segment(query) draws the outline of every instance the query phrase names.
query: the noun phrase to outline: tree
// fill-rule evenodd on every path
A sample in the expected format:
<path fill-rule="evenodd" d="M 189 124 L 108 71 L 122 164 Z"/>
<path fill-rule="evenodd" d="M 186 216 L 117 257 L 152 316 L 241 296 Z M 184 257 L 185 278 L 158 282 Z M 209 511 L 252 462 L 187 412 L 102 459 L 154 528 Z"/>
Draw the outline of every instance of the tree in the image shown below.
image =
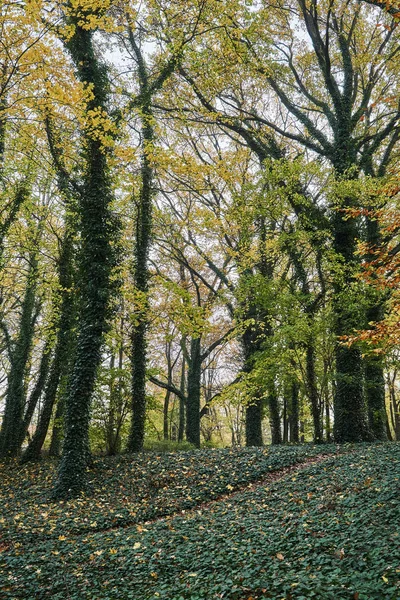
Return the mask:
<path fill-rule="evenodd" d="M 230 27 L 225 28 L 226 35 L 213 56 L 209 53 L 207 65 L 201 73 L 186 62 L 180 73 L 191 87 L 201 107 L 192 102 L 184 108 L 201 119 L 207 118 L 205 113 L 227 131 L 241 137 L 264 163 L 266 157 L 283 158 L 276 140 L 288 139 L 296 147 L 319 156 L 330 165 L 340 185 L 345 186 L 345 181 L 356 177 L 371 164 L 381 165 L 390 160 L 398 133 L 399 112 L 382 101 L 386 94 L 386 72 L 392 83 L 391 90 L 396 97 L 396 85 L 392 72 L 392 58 L 397 55 L 399 48 L 394 35 L 396 24 L 391 22 L 377 35 L 376 23 L 367 24 L 366 7 L 340 13 L 334 4 L 329 5 L 314 2 L 309 5 L 301 2 L 287 4 L 288 12 L 278 7 L 264 16 L 262 8 L 251 15 L 247 12 L 228 15 Z M 349 333 L 362 322 L 353 304 L 344 300 L 343 288 L 356 288 L 354 274 L 359 262 L 356 255 L 356 241 L 360 232 L 358 219 L 347 218 L 343 211 L 360 200 L 342 195 L 330 213 L 330 225 L 335 253 L 343 268 L 334 285 L 334 302 L 336 318 L 335 332 L 338 337 Z M 345 348 L 338 343 L 336 351 L 335 431 L 338 440 L 368 439 L 369 435 L 364 395 L 361 354 L 357 348 Z M 233 71 L 233 83 L 228 88 L 221 76 L 210 81 L 209 74 L 227 46 L 250 80 L 256 77 L 268 86 L 269 94 L 281 104 L 281 115 L 275 120 L 271 119 L 259 86 L 253 95 L 245 94 L 237 81 L 237 66 L 230 65 L 225 69 Z M 289 16 L 294 13 L 302 24 L 309 43 L 301 45 Z M 354 54 L 355 50 L 366 59 L 361 66 Z M 285 33 L 278 40 L 273 32 L 274 27 Z M 372 118 L 364 118 L 370 106 L 373 113 Z M 373 61 L 380 56 L 379 68 Z"/>
<path fill-rule="evenodd" d="M 115 241 L 118 225 L 111 209 L 113 197 L 112 186 L 107 158 L 107 138 L 104 133 L 112 127 L 108 110 L 109 88 L 107 69 L 95 52 L 93 36 L 105 11 L 100 7 L 86 7 L 78 4 L 62 15 L 70 35 L 64 42 L 72 58 L 78 79 L 83 86 L 90 90 L 83 115 L 84 125 L 81 134 L 83 142 L 82 158 L 83 166 L 83 180 L 79 190 L 79 212 L 81 237 L 78 318 L 79 324 L 74 361 L 68 386 L 66 401 L 65 434 L 63 453 L 53 494 L 56 499 L 78 495 L 85 487 L 87 466 L 89 461 L 89 438 L 90 405 L 97 371 L 100 361 L 104 333 L 106 329 L 112 291 L 111 277 L 116 259 Z"/>

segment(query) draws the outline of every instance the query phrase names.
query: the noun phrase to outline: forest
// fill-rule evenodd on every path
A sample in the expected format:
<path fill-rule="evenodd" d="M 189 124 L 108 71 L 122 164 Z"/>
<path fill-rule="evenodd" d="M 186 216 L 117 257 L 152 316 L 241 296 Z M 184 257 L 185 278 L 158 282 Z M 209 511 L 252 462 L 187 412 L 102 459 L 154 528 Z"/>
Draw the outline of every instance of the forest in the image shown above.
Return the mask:
<path fill-rule="evenodd" d="M 400 402 L 400 204 L 400 7 L 396 0 L 105 0 L 1 0 L 0 7 L 0 495 L 4 507 L 5 534 L 0 534 L 0 592 L 7 598 L 206 599 L 311 598 L 395 600 L 400 597 L 400 551 L 393 489 L 399 476 Z M 346 565 L 347 549 L 329 550 L 346 574 L 370 563 L 377 581 L 332 579 L 332 562 L 318 564 L 315 585 L 294 579 L 297 567 L 284 558 L 296 545 L 286 533 L 289 550 L 276 547 L 268 585 L 233 561 L 231 583 L 203 574 L 198 580 L 196 564 L 186 568 L 178 591 L 174 573 L 161 580 L 154 556 L 137 551 L 133 588 L 120 588 L 99 558 L 104 551 L 111 563 L 120 561 L 114 535 L 125 535 L 128 527 L 150 539 L 143 523 L 156 521 L 154 535 L 168 538 L 174 530 L 166 516 L 214 502 L 232 491 L 235 517 L 226 517 L 222 503 L 195 522 L 200 529 L 231 527 L 240 517 L 246 524 L 232 543 L 232 554 L 257 523 L 248 506 L 267 511 L 260 490 L 242 491 L 264 480 L 275 490 L 286 489 L 286 500 L 268 500 L 279 540 L 279 522 L 296 513 L 305 521 L 302 498 L 289 509 L 285 504 L 308 488 L 305 502 L 313 503 L 319 487 L 328 490 L 313 510 L 328 514 L 304 526 L 315 545 L 327 527 L 332 540 L 341 534 L 337 495 L 352 490 L 376 519 L 376 551 L 362 566 Z M 79 549 L 63 585 L 78 589 L 69 596 L 54 587 L 52 570 L 65 566 L 64 550 L 54 549 L 72 535 L 84 540 L 111 530 L 107 550 Z M 352 520 L 359 508 L 354 498 L 341 495 L 354 530 L 353 552 L 357 554 L 372 530 L 360 532 Z M 187 521 L 179 522 L 184 540 L 207 563 Z M 54 561 L 45 583 L 38 584 L 50 546 Z M 252 563 L 263 562 L 261 532 Z M 90 592 L 91 577 L 100 564 L 98 587 Z M 379 562 L 389 546 L 394 554 L 391 564 Z M 16 574 L 31 567 L 33 575 L 3 575 L 11 565 Z M 30 559 L 17 549 L 35 541 Z M 79 569 L 82 556 L 94 572 L 89 576 Z M 130 552 L 147 545 L 133 537 Z M 277 568 L 286 568 L 285 582 L 277 577 Z M 143 569 L 151 582 L 142 589 Z M 224 558 L 215 536 L 215 555 Z M 164 552 L 176 552 L 171 540 Z M 372 482 L 386 476 L 385 486 Z"/>

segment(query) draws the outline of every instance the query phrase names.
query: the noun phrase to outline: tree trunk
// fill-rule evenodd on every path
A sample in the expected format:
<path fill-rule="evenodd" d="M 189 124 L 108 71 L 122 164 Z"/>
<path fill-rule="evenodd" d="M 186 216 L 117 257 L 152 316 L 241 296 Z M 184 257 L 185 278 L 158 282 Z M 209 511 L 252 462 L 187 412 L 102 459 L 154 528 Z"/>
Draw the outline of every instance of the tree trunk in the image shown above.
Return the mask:
<path fill-rule="evenodd" d="M 61 453 L 62 443 L 63 439 L 65 406 L 65 389 L 60 395 L 57 403 L 51 439 L 49 449 L 49 456 L 56 458 L 60 457 Z"/>
<path fill-rule="evenodd" d="M 369 428 L 373 437 L 378 440 L 386 440 L 388 435 L 386 423 L 385 388 L 384 372 L 381 357 L 377 356 L 369 356 L 364 358 L 365 387 L 368 409 L 368 418 Z"/>
<path fill-rule="evenodd" d="M 327 394 L 326 393 L 325 402 L 325 426 L 326 440 L 328 443 L 331 442 L 331 429 L 330 412 L 329 399 Z"/>
<path fill-rule="evenodd" d="M 269 390 L 268 399 L 269 413 L 269 417 L 271 432 L 272 444 L 276 445 L 282 443 L 281 422 L 279 410 L 279 406 L 278 397 L 275 387 L 271 386 Z"/>
<path fill-rule="evenodd" d="M 26 369 L 32 346 L 35 322 L 35 301 L 36 295 L 38 262 L 36 254 L 31 255 L 29 261 L 30 265 L 19 325 L 19 332 L 12 354 L 6 396 L 6 402 L 0 437 L 0 456 L 7 457 L 18 456 L 21 445 L 23 439 L 22 434 L 24 430 L 25 384 Z"/>
<path fill-rule="evenodd" d="M 290 436 L 290 441 L 293 443 L 299 443 L 299 385 L 297 381 L 293 381 L 291 389 L 291 396 L 289 414 Z"/>
<path fill-rule="evenodd" d="M 147 105 L 142 108 L 142 163 L 141 172 L 142 180 L 137 214 L 136 237 L 134 253 L 134 283 L 141 306 L 136 308 L 136 323 L 133 328 L 132 342 L 132 420 L 130 434 L 127 448 L 128 452 L 137 452 L 143 449 L 146 410 L 146 380 L 147 346 L 146 334 L 148 325 L 148 281 L 149 277 L 148 264 L 148 256 L 150 244 L 152 209 L 152 188 L 153 170 L 150 156 L 153 145 L 154 133 L 152 122 L 151 108 Z"/>
<path fill-rule="evenodd" d="M 337 442 L 357 442 L 370 439 L 368 429 L 366 403 L 364 398 L 362 361 L 360 351 L 356 346 L 348 347 L 343 345 L 338 342 L 335 349 L 336 367 L 336 384 L 334 400 L 334 437 Z M 349 335 L 361 327 L 358 315 L 358 307 L 355 303 L 355 299 L 343 292 L 348 288 L 350 295 L 354 282 L 352 271 L 355 261 L 356 240 L 358 232 L 356 219 L 347 217 L 341 210 L 336 210 L 333 218 L 334 248 L 343 264 L 341 268 L 342 272 L 335 283 L 334 312 L 335 319 L 334 332 L 337 337 Z M 339 208 L 345 208 L 352 205 L 348 203 Z"/>
<path fill-rule="evenodd" d="M 187 381 L 187 396 L 186 419 L 186 435 L 187 441 L 200 448 L 200 405 L 201 383 L 201 338 L 192 338 L 190 348 L 190 357 Z"/>
<path fill-rule="evenodd" d="M 394 430 L 395 438 L 398 442 L 400 439 L 400 402 L 397 401 L 396 396 L 395 384 L 396 378 L 396 372 L 395 370 L 393 377 L 388 376 L 388 381 L 390 404 L 390 412 L 393 430 Z"/>
<path fill-rule="evenodd" d="M 39 371 L 36 383 L 29 398 L 25 412 L 21 434 L 20 445 L 22 446 L 38 402 L 45 387 L 50 367 L 51 351 L 51 342 L 47 341 L 44 348 L 39 368 Z"/>
<path fill-rule="evenodd" d="M 114 377 L 110 386 L 110 401 L 107 440 L 107 454 L 111 456 L 118 454 L 121 449 L 121 428 L 123 424 L 124 416 L 124 410 L 123 391 L 124 387 L 123 380 L 124 339 L 125 322 L 124 313 L 124 303 L 122 300 L 121 311 L 121 315 L 119 332 L 118 365 L 118 375 L 116 385 Z M 111 362 L 113 369 L 116 364 L 113 355 Z"/>
<path fill-rule="evenodd" d="M 288 441 L 289 420 L 288 419 L 288 407 L 290 403 L 290 401 L 288 398 L 288 394 L 289 390 L 285 388 L 285 392 L 283 402 L 283 443 L 287 443 Z"/>
<path fill-rule="evenodd" d="M 385 385 L 383 359 L 381 356 L 375 354 L 364 356 L 364 363 L 365 389 L 368 411 L 368 423 L 370 431 L 373 437 L 378 440 L 386 440 L 390 431 L 387 427 L 387 418 L 385 398 Z M 370 304 L 366 314 L 366 320 L 367 324 L 371 322 L 379 322 L 383 320 L 385 312 L 385 299 L 382 293 L 375 290 L 371 290 L 371 297 Z M 378 219 L 372 219 L 367 216 L 366 240 L 369 245 L 373 247 L 379 247 L 382 242 L 382 238 Z M 368 175 L 373 176 L 373 172 L 369 171 Z M 384 175 L 383 171 L 380 175 Z"/>
<path fill-rule="evenodd" d="M 164 440 L 168 440 L 169 438 L 169 408 L 170 396 L 171 394 L 169 390 L 167 390 L 164 400 L 163 413 L 163 434 Z M 169 382 L 172 383 L 172 381 Z"/>
<path fill-rule="evenodd" d="M 253 400 L 252 403 L 246 406 L 246 446 L 250 447 L 255 446 L 263 446 L 262 428 L 263 410 L 263 402 L 261 398 L 257 400 Z"/>
<path fill-rule="evenodd" d="M 75 303 L 71 293 L 73 282 L 72 260 L 73 250 L 73 238 L 71 233 L 67 230 L 62 244 L 59 261 L 59 281 L 61 292 L 61 304 L 59 321 L 57 327 L 57 340 L 48 380 L 45 387 L 43 406 L 35 433 L 21 459 L 23 463 L 38 459 L 47 435 L 61 377 L 67 376 L 73 352 L 73 343 L 72 332 L 75 315 Z"/>
<path fill-rule="evenodd" d="M 185 391 L 186 391 L 185 371 L 186 363 L 184 355 L 182 358 L 181 376 L 180 385 L 180 390 L 182 393 L 182 397 L 179 398 L 179 417 L 178 438 L 178 442 L 182 442 L 183 440 L 185 428 L 185 404 L 184 397 L 186 397 Z"/>
<path fill-rule="evenodd" d="M 111 211 L 112 189 L 105 152 L 100 139 L 85 131 L 83 135 L 86 162 L 82 189 L 79 199 L 81 234 L 81 243 L 79 327 L 73 367 L 67 393 L 63 453 L 53 494 L 54 498 L 59 499 L 77 496 L 86 486 L 86 471 L 90 459 L 89 436 L 90 408 L 97 370 L 101 359 L 101 348 L 106 328 L 111 290 L 111 275 L 115 260 L 115 251 L 112 240 L 116 235 L 116 221 Z M 93 32 L 83 29 L 78 15 L 70 15 L 69 20 L 73 28 L 73 35 L 66 43 L 74 62 L 79 79 L 86 86 L 90 86 L 92 95 L 86 106 L 87 111 L 107 113 L 108 89 L 108 80 L 106 67 L 98 61 L 93 44 Z"/>
<path fill-rule="evenodd" d="M 309 340 L 306 347 L 306 374 L 307 394 L 309 398 L 311 406 L 311 411 L 313 420 L 314 436 L 314 444 L 322 443 L 323 439 L 321 415 L 320 411 L 319 400 L 316 377 L 315 366 L 315 350 L 313 342 Z"/>
<path fill-rule="evenodd" d="M 300 442 L 303 443 L 305 442 L 305 424 L 303 420 L 301 420 L 300 423 Z"/>
<path fill-rule="evenodd" d="M 262 427 L 264 401 L 260 398 L 252 398 L 250 403 L 246 406 L 245 413 L 245 418 L 246 424 L 245 428 L 246 440 L 246 446 L 250 447 L 263 445 Z M 244 372 L 250 373 L 253 367 L 253 358 L 255 353 L 260 349 L 262 336 L 259 330 L 259 316 L 254 306 L 247 308 L 246 318 L 254 318 L 254 323 L 248 326 L 242 337 L 242 343 L 244 354 Z"/>

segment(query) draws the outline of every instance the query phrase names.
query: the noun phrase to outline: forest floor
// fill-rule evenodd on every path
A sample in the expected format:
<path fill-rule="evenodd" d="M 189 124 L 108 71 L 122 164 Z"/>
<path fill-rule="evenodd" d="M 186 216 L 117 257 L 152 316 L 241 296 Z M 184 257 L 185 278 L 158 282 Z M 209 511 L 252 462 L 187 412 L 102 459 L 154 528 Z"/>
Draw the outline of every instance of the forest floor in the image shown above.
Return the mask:
<path fill-rule="evenodd" d="M 277 600 L 400 600 L 400 444 L 388 443 L 339 447 L 306 445 L 233 450 L 205 450 L 163 454 L 151 453 L 97 460 L 89 475 L 91 492 L 74 501 L 50 503 L 48 497 L 55 471 L 55 462 L 45 461 L 24 467 L 11 463 L 0 465 L 0 599 L 31 600 L 206 600 L 210 599 L 251 600 L 270 598 Z"/>

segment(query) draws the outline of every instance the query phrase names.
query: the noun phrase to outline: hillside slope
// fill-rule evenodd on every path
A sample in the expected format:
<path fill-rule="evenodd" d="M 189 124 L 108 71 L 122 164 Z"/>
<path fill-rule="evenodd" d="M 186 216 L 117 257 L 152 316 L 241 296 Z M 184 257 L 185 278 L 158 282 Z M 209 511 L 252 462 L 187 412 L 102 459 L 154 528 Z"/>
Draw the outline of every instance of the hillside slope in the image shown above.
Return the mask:
<path fill-rule="evenodd" d="M 327 600 L 399 600 L 400 594 L 400 444 L 361 445 L 343 454 L 333 454 L 334 447 L 318 448 L 309 446 L 263 450 L 200 452 L 164 456 L 143 455 L 143 471 L 148 463 L 147 482 L 153 495 L 142 493 L 142 513 L 148 516 L 131 525 L 127 517 L 115 515 L 115 508 L 127 498 L 125 485 L 129 479 L 126 459 L 113 463 L 107 477 L 113 481 L 114 503 L 103 472 L 104 496 L 97 491 L 93 498 L 71 503 L 51 505 L 38 501 L 44 466 L 36 468 L 36 492 L 29 497 L 25 471 L 14 471 L 1 490 L 10 492 L 12 481 L 16 486 L 18 474 L 21 480 L 13 502 L 2 504 L 10 525 L 0 541 L 0 588 L 2 598 L 73 600 L 96 599 L 133 600 L 201 600 L 223 598 L 238 600 L 265 598 L 292 600 L 322 599 Z M 278 470 L 317 456 L 319 461 L 285 473 Z M 34 516 L 42 513 L 42 527 L 34 527 Z M 169 468 L 155 471 L 156 462 Z M 257 478 L 264 482 L 245 487 Z M 198 508 L 186 510 L 191 501 Z M 107 520 L 107 511 L 117 518 Z M 264 481 L 272 471 L 275 475 Z M 160 517 L 163 511 L 170 517 Z"/>

